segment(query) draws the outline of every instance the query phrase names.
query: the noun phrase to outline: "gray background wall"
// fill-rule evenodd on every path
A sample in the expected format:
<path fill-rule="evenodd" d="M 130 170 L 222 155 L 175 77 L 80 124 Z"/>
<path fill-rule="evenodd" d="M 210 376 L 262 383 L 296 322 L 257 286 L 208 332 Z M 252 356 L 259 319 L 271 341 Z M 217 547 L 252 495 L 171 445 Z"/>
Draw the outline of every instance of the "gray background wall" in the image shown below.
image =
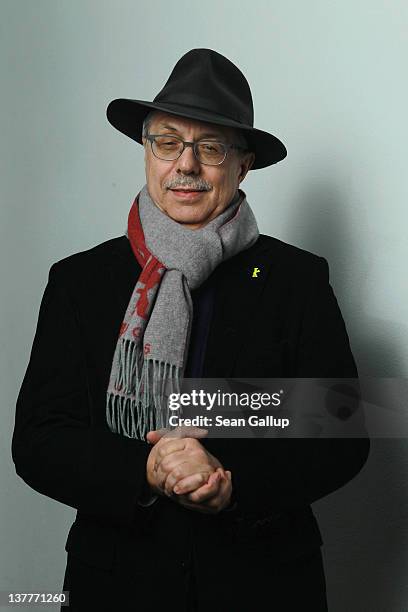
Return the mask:
<path fill-rule="evenodd" d="M 181 55 L 193 47 L 211 47 L 226 55 L 240 67 L 250 82 L 255 104 L 255 126 L 275 133 L 287 144 L 288 158 L 279 165 L 250 173 L 243 185 L 262 231 L 328 258 L 332 283 L 345 318 L 361 376 L 406 377 L 408 368 L 407 329 L 408 294 L 405 269 L 407 258 L 407 100 L 408 4 L 395 0 L 309 0 L 254 1 L 240 5 L 234 1 L 193 2 L 154 0 L 144 3 L 128 0 L 1 0 L 0 29 L 1 101 L 1 320 L 1 386 L 0 471 L 1 477 L 0 536 L 0 590 L 61 589 L 66 555 L 63 545 L 75 511 L 34 492 L 16 478 L 10 455 L 15 400 L 27 364 L 42 294 L 52 262 L 123 233 L 131 201 L 144 182 L 142 148 L 113 129 L 105 118 L 106 105 L 115 97 L 153 99 Z M 408 609 L 407 570 L 407 451 L 406 440 L 374 440 L 370 461 L 353 482 L 314 505 L 323 533 L 330 610 L 334 612 L 401 612 Z"/>

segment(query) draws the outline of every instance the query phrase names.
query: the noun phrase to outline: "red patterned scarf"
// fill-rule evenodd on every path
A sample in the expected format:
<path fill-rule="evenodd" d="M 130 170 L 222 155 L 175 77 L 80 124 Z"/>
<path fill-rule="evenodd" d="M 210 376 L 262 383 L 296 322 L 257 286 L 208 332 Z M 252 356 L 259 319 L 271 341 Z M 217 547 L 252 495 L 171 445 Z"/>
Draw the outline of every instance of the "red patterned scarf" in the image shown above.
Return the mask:
<path fill-rule="evenodd" d="M 129 213 L 127 234 L 134 254 L 142 269 L 129 302 L 121 327 L 114 355 L 107 395 L 106 415 L 109 428 L 114 432 L 130 437 L 144 440 L 148 431 L 168 426 L 169 414 L 167 400 L 170 393 L 179 392 L 189 347 L 193 308 L 190 291 L 199 287 L 221 262 L 250 247 L 257 239 L 259 234 L 256 220 L 242 191 L 221 214 L 201 228 L 192 230 L 175 221 L 158 208 L 151 198 L 145 185 L 134 201 Z"/>

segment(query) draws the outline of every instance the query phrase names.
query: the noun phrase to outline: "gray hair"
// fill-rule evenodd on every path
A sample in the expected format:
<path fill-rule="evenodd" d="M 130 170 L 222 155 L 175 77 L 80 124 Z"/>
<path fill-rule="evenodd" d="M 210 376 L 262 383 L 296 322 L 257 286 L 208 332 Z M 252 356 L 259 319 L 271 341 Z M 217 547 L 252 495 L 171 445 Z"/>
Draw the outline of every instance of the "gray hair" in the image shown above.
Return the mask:
<path fill-rule="evenodd" d="M 244 148 L 246 151 L 240 151 L 241 155 L 249 151 L 248 146 L 247 140 L 244 135 L 242 131 L 238 129 L 234 129 L 235 136 L 234 140 L 234 144 Z M 149 128 L 151 124 L 153 118 L 156 113 L 161 112 L 156 110 L 151 110 L 146 116 L 143 122 L 142 131 L 142 137 L 146 138 L 149 132 Z"/>
<path fill-rule="evenodd" d="M 146 115 L 146 116 L 143 122 L 142 131 L 142 135 L 145 139 L 147 137 L 150 125 L 154 115 L 159 111 L 153 110 Z"/>

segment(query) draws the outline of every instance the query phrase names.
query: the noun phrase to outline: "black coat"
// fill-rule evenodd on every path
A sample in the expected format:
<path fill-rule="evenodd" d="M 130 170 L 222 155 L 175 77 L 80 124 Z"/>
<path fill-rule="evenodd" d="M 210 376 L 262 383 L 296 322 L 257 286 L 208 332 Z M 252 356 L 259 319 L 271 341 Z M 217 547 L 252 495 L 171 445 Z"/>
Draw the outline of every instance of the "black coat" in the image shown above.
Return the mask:
<path fill-rule="evenodd" d="M 277 601 L 308 603 L 307 588 L 315 611 L 325 609 L 321 599 L 324 588 L 320 549 L 322 541 L 310 504 L 344 485 L 360 471 L 368 456 L 369 439 L 206 439 L 204 444 L 232 474 L 237 510 L 212 516 L 185 509 L 165 497 L 146 509 L 137 504 L 145 485 L 145 465 L 150 448 L 147 443 L 110 432 L 105 421 L 106 392 L 113 355 L 122 319 L 140 270 L 127 238 L 123 235 L 52 265 L 41 306 L 31 357 L 18 399 L 12 453 L 18 475 L 35 490 L 78 510 L 66 543 L 68 565 L 65 583 L 78 605 L 71 610 L 139 609 L 132 599 L 153 610 L 175 601 L 182 612 L 186 580 L 192 560 L 203 610 L 241 612 L 259 609 L 258 603 L 270 592 L 271 605 Z M 204 362 L 203 377 L 356 377 L 357 372 L 341 313 L 329 282 L 327 261 L 263 234 L 253 246 L 220 265 L 205 283 L 215 283 L 215 301 Z M 107 603 L 113 592 L 123 599 L 121 606 Z M 288 603 L 276 610 L 295 610 L 298 603 Z M 261 269 L 257 279 L 251 275 L 255 267 Z M 91 594 L 99 604 L 85 603 Z M 106 588 L 102 595 L 95 592 L 98 585 Z"/>

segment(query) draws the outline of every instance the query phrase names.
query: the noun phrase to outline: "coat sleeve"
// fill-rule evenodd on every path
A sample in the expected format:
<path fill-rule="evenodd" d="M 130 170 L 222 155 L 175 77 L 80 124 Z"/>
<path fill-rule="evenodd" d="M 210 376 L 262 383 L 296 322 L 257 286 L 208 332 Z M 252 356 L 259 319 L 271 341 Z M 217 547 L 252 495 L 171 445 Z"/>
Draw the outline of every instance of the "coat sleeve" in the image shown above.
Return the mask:
<path fill-rule="evenodd" d="M 360 438 L 287 438 L 230 440 L 226 446 L 211 441 L 209 450 L 218 456 L 225 468 L 231 470 L 237 506 L 244 515 L 263 516 L 310 504 L 340 488 L 357 475 L 367 460 L 370 444 L 364 429 Z M 357 369 L 351 350 L 343 318 L 329 280 L 329 271 L 327 261 L 319 257 L 308 281 L 309 293 L 302 317 L 301 330 L 298 340 L 293 377 L 302 378 L 358 378 Z"/>
<path fill-rule="evenodd" d="M 116 525 L 126 525 L 138 519 L 143 521 L 150 510 L 137 504 L 143 494 L 145 483 L 145 468 L 150 446 L 145 442 L 124 437 L 92 424 L 90 410 L 83 348 L 75 309 L 65 288 L 59 264 L 54 264 L 50 270 L 49 278 L 41 303 L 36 332 L 26 373 L 18 396 L 11 450 L 17 474 L 33 489 L 62 503 Z"/>

